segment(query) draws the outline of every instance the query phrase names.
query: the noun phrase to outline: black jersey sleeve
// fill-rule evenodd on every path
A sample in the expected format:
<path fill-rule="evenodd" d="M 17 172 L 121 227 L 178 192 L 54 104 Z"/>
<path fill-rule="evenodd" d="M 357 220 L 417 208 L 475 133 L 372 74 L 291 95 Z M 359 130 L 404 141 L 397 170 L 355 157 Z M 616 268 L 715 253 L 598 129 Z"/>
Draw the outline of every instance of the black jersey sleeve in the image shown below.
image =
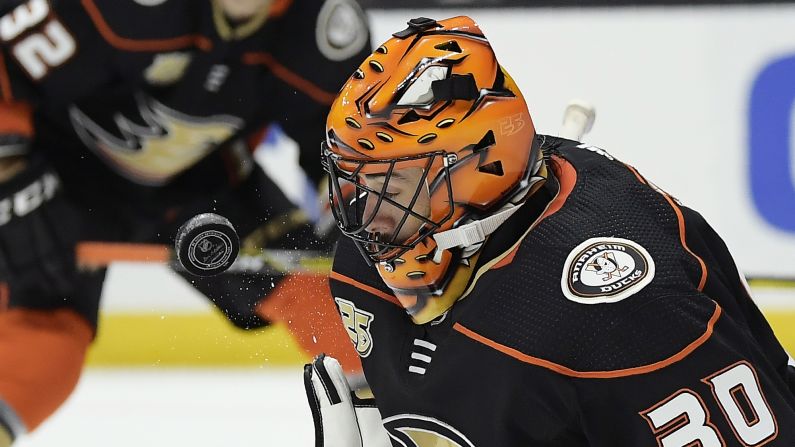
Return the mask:
<path fill-rule="evenodd" d="M 795 445 L 795 400 L 788 386 L 765 355 L 753 343 L 748 343 L 746 329 L 716 306 L 715 311 L 702 335 L 675 355 L 640 368 L 591 374 L 575 378 L 580 400 L 583 429 L 591 447 L 620 445 L 707 446 Z"/>
<path fill-rule="evenodd" d="M 704 286 L 704 292 L 719 303 L 733 318 L 743 322 L 744 327 L 752 338 L 761 348 L 776 371 L 789 385 L 793 394 L 795 393 L 795 363 L 779 341 L 767 320 L 754 301 L 748 286 L 723 240 L 698 212 L 682 205 L 681 210 L 687 230 L 687 243 L 702 260 L 708 273 Z"/>
<path fill-rule="evenodd" d="M 282 114 L 277 120 L 285 131 L 300 147 L 300 164 L 315 183 L 319 182 L 323 174 L 319 154 L 319 145 L 324 137 L 325 121 L 329 107 L 339 89 L 370 51 L 370 38 L 366 17 L 355 0 L 314 0 L 310 1 L 294 1 L 283 17 L 278 18 L 279 44 L 274 50 L 275 63 L 284 69 L 274 73 L 282 80 L 282 88 L 277 88 L 273 95 L 273 100 Z"/>
<path fill-rule="evenodd" d="M 789 358 L 762 314 L 754 303 L 732 257 L 723 241 L 701 215 L 685 206 L 629 168 L 637 177 L 638 195 L 634 202 L 652 208 L 659 221 L 643 225 L 656 230 L 638 239 L 651 246 L 657 237 L 678 248 L 678 255 L 657 255 L 657 277 L 648 289 L 626 300 L 627 307 L 603 321 L 596 308 L 583 311 L 595 318 L 593 325 L 615 328 L 599 332 L 602 343 L 589 344 L 586 337 L 578 337 L 577 347 L 590 346 L 589 350 L 574 349 L 573 364 L 587 367 L 563 372 L 573 376 L 579 395 L 583 429 L 590 446 L 635 445 L 688 446 L 732 446 L 795 445 L 795 397 L 790 386 Z M 644 220 L 639 214 L 631 219 L 631 227 Z M 678 274 L 677 265 L 692 265 Z M 588 360 L 590 352 L 600 352 L 599 357 Z M 666 231 L 665 220 L 676 226 Z M 649 191 L 658 195 L 644 198 Z"/>

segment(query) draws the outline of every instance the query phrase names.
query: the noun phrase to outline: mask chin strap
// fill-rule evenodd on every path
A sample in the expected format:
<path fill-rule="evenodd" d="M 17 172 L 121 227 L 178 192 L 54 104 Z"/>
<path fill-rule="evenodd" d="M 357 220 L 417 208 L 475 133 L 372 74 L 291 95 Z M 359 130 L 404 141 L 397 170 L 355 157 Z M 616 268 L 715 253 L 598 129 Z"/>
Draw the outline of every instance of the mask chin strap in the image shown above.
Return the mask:
<path fill-rule="evenodd" d="M 481 243 L 501 225 L 513 215 L 525 202 L 508 208 L 483 219 L 471 222 L 456 228 L 434 234 L 433 237 L 437 245 L 437 249 L 434 255 L 433 262 L 440 263 L 443 251 L 455 247 L 466 247 Z"/>
<path fill-rule="evenodd" d="M 536 160 L 532 175 L 525 187 L 513 195 L 513 200 L 498 212 L 492 215 L 443 232 L 435 233 L 433 237 L 437 245 L 432 261 L 438 265 L 441 261 L 443 251 L 455 247 L 467 247 L 484 242 L 486 238 L 515 213 L 527 202 L 528 192 L 532 193 L 533 187 L 546 179 L 546 171 L 541 172 L 544 168 L 543 159 L 539 156 Z M 532 152 L 537 153 L 537 146 Z"/>

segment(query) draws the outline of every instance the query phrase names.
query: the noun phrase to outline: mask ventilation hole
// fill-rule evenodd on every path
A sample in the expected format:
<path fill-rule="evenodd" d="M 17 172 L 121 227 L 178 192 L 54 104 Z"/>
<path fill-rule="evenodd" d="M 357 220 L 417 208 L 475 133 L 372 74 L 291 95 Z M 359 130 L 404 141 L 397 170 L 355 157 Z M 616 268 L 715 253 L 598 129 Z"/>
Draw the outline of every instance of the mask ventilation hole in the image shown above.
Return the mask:
<path fill-rule="evenodd" d="M 373 150 L 375 147 L 373 143 L 366 139 L 358 139 L 357 141 L 360 146 L 365 149 L 369 150 Z"/>
<path fill-rule="evenodd" d="M 372 60 L 370 61 L 369 62 L 369 66 L 375 71 L 379 73 L 383 73 L 384 72 L 384 68 L 382 64 L 377 61 L 373 60 Z"/>
<path fill-rule="evenodd" d="M 382 141 L 391 143 L 392 141 L 393 143 L 393 137 L 386 133 L 382 132 L 376 132 L 376 136 Z"/>
<path fill-rule="evenodd" d="M 496 142 L 493 131 L 489 130 L 479 142 L 478 142 L 472 152 L 479 152 L 484 150 L 495 144 Z"/>
<path fill-rule="evenodd" d="M 381 45 L 374 51 L 381 54 L 388 54 L 388 52 L 387 48 L 383 45 Z"/>
<path fill-rule="evenodd" d="M 366 76 L 364 76 L 364 72 L 360 69 L 358 69 L 354 72 L 353 77 L 356 79 L 362 79 Z"/>
<path fill-rule="evenodd" d="M 417 140 L 419 144 L 426 144 L 432 141 L 437 138 L 437 135 L 433 133 L 429 133 L 429 134 L 424 135 Z"/>
<path fill-rule="evenodd" d="M 436 45 L 434 48 L 445 51 L 453 52 L 458 53 L 462 53 L 462 50 L 457 42 L 452 40 L 450 41 Z"/>
<path fill-rule="evenodd" d="M 448 119 L 444 119 L 438 123 L 437 123 L 436 127 L 439 128 L 446 128 L 451 126 L 455 121 L 455 119 L 451 118 L 446 118 Z"/>
<path fill-rule="evenodd" d="M 504 171 L 500 160 L 478 167 L 478 170 L 483 173 L 499 176 L 504 176 Z"/>
<path fill-rule="evenodd" d="M 420 117 L 415 111 L 411 110 L 410 110 L 406 113 L 399 119 L 398 124 L 404 124 L 413 122 L 417 121 L 421 118 Z"/>
<path fill-rule="evenodd" d="M 350 127 L 357 129 L 361 129 L 361 125 L 354 119 L 350 117 L 346 117 L 345 120 L 346 124 Z"/>

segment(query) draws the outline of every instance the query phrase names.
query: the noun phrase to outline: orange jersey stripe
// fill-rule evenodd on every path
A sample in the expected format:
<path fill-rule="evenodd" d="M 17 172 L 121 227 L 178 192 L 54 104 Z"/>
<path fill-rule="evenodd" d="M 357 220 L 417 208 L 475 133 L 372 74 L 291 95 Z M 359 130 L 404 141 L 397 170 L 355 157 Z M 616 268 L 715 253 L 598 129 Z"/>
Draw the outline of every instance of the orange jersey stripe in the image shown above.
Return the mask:
<path fill-rule="evenodd" d="M 556 196 L 549 204 L 546 209 L 532 225 L 530 231 L 548 217 L 554 214 L 562 208 L 570 195 L 577 181 L 577 173 L 573 166 L 567 161 L 560 157 L 553 157 L 553 163 L 550 163 L 550 168 L 554 173 L 558 180 L 559 184 L 559 190 Z M 515 247 L 493 266 L 490 269 L 499 269 L 513 262 L 515 256 L 521 244 L 517 243 Z"/>
<path fill-rule="evenodd" d="M 212 43 L 209 38 L 201 35 L 187 35 L 166 39 L 131 39 L 122 37 L 115 33 L 108 24 L 95 4 L 93 0 L 81 0 L 82 4 L 101 35 L 109 44 L 116 48 L 129 51 L 153 52 L 162 51 L 172 51 L 192 46 L 195 46 L 204 51 L 209 51 L 212 47 Z"/>
<path fill-rule="evenodd" d="M 701 278 L 698 287 L 698 291 L 703 291 L 706 284 L 708 273 L 707 267 L 703 259 L 694 253 L 688 246 L 686 242 L 686 226 L 683 215 L 680 209 L 672 199 L 667 194 L 663 194 L 663 196 L 673 209 L 677 216 L 679 227 L 679 234 L 681 243 L 685 250 L 693 256 L 699 263 L 702 271 Z"/>
<path fill-rule="evenodd" d="M 256 65 L 260 64 L 265 66 L 273 72 L 273 74 L 289 85 L 295 88 L 308 96 L 318 103 L 326 105 L 330 105 L 335 98 L 335 94 L 324 90 L 282 65 L 269 54 L 256 52 L 250 52 L 243 55 L 243 62 L 250 65 Z"/>
<path fill-rule="evenodd" d="M 553 157 L 550 167 L 555 174 L 558 180 L 560 189 L 557 196 L 550 204 L 546 210 L 535 223 L 535 226 L 543 220 L 559 211 L 563 206 L 573 190 L 577 180 L 577 173 L 572 164 L 560 157 Z"/>
<path fill-rule="evenodd" d="M 78 243 L 76 250 L 76 258 L 78 265 L 85 267 L 103 267 L 108 265 L 113 262 L 123 261 L 134 262 L 168 262 L 171 258 L 171 251 L 167 245 L 147 244 L 123 243 L 91 242 L 85 241 Z"/>
<path fill-rule="evenodd" d="M 30 105 L 19 102 L 4 102 L 0 104 L 0 134 L 15 134 L 27 137 L 33 136 L 32 112 Z"/>
<path fill-rule="evenodd" d="M 2 52 L 0 52 L 0 92 L 4 100 L 9 101 L 13 100 L 13 93 L 8 72 Z"/>
<path fill-rule="evenodd" d="M 647 182 L 632 165 L 624 164 L 636 177 L 641 183 L 646 184 L 647 184 Z"/>
<path fill-rule="evenodd" d="M 686 242 L 686 226 L 683 215 L 680 208 L 678 206 L 668 194 L 658 188 L 653 188 L 663 196 L 675 212 L 678 220 L 680 241 L 684 249 L 698 261 L 700 265 L 702 273 L 698 287 L 698 291 L 702 291 L 706 284 L 708 274 L 708 270 L 706 265 L 702 258 L 695 254 L 688 246 Z M 624 164 L 638 179 L 642 184 L 650 185 L 639 173 L 634 167 Z"/>
<path fill-rule="evenodd" d="M 268 17 L 272 18 L 276 18 L 281 16 L 286 13 L 289 8 L 292 4 L 294 0 L 276 0 L 271 4 Z"/>
<path fill-rule="evenodd" d="M 384 300 L 385 300 L 402 308 L 402 306 L 397 298 L 373 287 L 369 286 L 347 276 L 332 271 L 329 276 L 329 278 L 351 285 Z"/>
<path fill-rule="evenodd" d="M 721 314 L 721 308 L 716 303 L 716 308 L 703 334 L 683 349 L 669 358 L 647 365 L 631 368 L 608 371 L 577 371 L 553 362 L 525 354 L 513 348 L 501 344 L 483 336 L 457 323 L 453 326 L 455 330 L 472 339 L 514 358 L 520 361 L 542 367 L 563 375 L 580 378 L 602 379 L 623 377 L 644 374 L 656 371 L 671 365 L 683 359 L 704 343 L 711 337 L 715 325 Z"/>

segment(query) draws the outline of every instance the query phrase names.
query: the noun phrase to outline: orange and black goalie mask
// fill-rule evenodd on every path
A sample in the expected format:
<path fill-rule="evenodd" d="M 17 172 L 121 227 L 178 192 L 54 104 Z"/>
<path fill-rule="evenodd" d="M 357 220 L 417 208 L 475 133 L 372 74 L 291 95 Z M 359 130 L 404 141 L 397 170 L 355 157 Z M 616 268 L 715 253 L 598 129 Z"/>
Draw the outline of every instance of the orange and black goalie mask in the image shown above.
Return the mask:
<path fill-rule="evenodd" d="M 498 63 L 490 45 L 476 24 L 469 17 L 457 17 L 441 21 L 423 18 L 411 20 L 407 28 L 376 49 L 353 74 L 333 103 L 327 122 L 327 138 L 323 145 L 324 165 L 329 174 L 331 206 L 342 233 L 353 239 L 366 259 L 376 265 L 381 276 L 416 322 L 425 323 L 444 313 L 462 295 L 470 279 L 484 237 L 457 235 L 454 242 L 440 242 L 444 235 L 461 226 L 484 219 L 509 205 L 522 191 L 526 191 L 538 157 L 534 127 L 525 102 L 514 82 Z"/>

